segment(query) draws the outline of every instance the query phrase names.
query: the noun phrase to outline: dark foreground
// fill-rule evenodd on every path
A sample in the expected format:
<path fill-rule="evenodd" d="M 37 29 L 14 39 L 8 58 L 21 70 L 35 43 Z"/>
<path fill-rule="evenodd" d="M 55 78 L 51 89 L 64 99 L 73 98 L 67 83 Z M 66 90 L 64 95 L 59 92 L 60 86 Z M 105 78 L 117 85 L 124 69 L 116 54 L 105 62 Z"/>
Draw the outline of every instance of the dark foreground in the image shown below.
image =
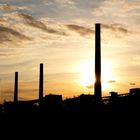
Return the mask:
<path fill-rule="evenodd" d="M 91 100 L 92 96 L 83 96 L 79 98 L 75 99 L 70 99 L 66 101 L 54 103 L 52 99 L 48 105 L 46 102 L 42 101 L 39 106 L 34 103 L 33 105 L 33 101 L 29 102 L 6 103 L 2 106 L 2 110 L 0 116 L 0 124 L 2 131 L 0 132 L 8 133 L 12 132 L 15 137 L 17 133 L 20 134 L 20 137 L 29 135 L 33 136 L 39 135 L 40 139 L 44 137 L 48 138 L 50 135 L 52 138 L 56 137 L 59 139 L 63 137 L 67 140 L 68 139 L 74 139 L 74 135 L 77 135 L 80 139 L 85 136 L 88 137 L 85 139 L 103 139 L 102 137 L 107 138 L 111 137 L 114 139 L 121 135 L 126 136 L 126 137 L 132 135 L 134 140 L 135 135 L 139 138 L 140 116 L 140 97 L 139 93 L 134 95 L 129 95 L 121 97 L 114 95 L 106 100 L 106 99 L 100 104 L 96 104 L 95 100 Z"/>

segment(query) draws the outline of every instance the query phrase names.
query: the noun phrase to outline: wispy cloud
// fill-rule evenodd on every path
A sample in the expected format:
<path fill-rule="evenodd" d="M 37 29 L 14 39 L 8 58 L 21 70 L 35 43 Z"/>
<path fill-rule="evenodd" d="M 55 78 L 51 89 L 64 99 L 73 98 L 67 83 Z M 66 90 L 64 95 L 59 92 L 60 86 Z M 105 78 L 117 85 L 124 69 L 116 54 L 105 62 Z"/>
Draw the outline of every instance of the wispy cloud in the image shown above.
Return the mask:
<path fill-rule="evenodd" d="M 135 83 L 130 83 L 130 85 L 134 86 L 135 85 L 137 84 Z"/>
<path fill-rule="evenodd" d="M 116 80 L 108 80 L 110 81 L 106 81 L 109 83 L 116 83 Z"/>
<path fill-rule="evenodd" d="M 102 27 L 106 29 L 108 29 L 114 32 L 118 32 L 126 34 L 129 32 L 127 28 L 126 30 L 125 26 L 124 28 L 123 25 L 119 24 L 109 24 L 111 25 L 106 24 L 102 24 Z"/>
<path fill-rule="evenodd" d="M 8 4 L 0 4 L 0 10 L 8 11 L 17 10 L 24 10 L 28 8 L 24 6 L 19 7 L 21 6 L 10 5 Z"/>
<path fill-rule="evenodd" d="M 86 88 L 91 89 L 95 88 L 94 87 L 94 85 L 89 85 L 87 86 L 86 87 Z"/>
<path fill-rule="evenodd" d="M 65 26 L 68 28 L 68 29 L 76 32 L 82 36 L 88 36 L 93 34 L 94 32 L 95 31 L 91 29 L 83 26 L 73 24 L 69 24 Z"/>
<path fill-rule="evenodd" d="M 82 26 L 74 24 L 69 24 L 65 26 L 68 28 L 68 29 L 76 32 L 80 35 L 85 37 L 86 36 L 93 35 L 95 31 L 89 28 Z M 125 34 L 130 33 L 130 31 L 122 25 L 120 24 L 101 24 L 101 26 L 105 29 L 107 29 L 115 33 L 119 33 L 117 32 Z"/>
<path fill-rule="evenodd" d="M 21 21 L 19 22 L 25 24 L 34 28 L 40 29 L 45 32 L 52 34 L 62 35 L 66 35 L 66 33 L 62 31 L 55 29 L 53 29 L 48 26 L 41 21 L 37 20 L 32 16 L 31 15 L 19 12 L 15 12 L 11 14 L 14 14 L 12 15 L 14 19 L 19 18 L 17 19 Z M 8 16 L 10 16 L 9 14 Z"/>
<path fill-rule="evenodd" d="M 10 28 L 6 27 L 0 26 L 0 43 L 2 43 L 8 41 L 9 42 L 10 41 L 11 42 L 17 40 L 15 41 L 20 41 L 25 40 L 23 41 L 27 40 L 30 40 L 30 38 L 24 35 L 23 34 L 16 31 Z"/>

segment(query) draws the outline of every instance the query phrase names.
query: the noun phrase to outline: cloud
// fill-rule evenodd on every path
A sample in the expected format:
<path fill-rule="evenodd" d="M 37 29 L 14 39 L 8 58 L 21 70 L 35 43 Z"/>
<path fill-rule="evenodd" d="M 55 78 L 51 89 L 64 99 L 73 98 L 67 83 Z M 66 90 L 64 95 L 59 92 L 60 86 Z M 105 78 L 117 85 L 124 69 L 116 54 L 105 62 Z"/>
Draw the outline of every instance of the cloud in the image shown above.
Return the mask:
<path fill-rule="evenodd" d="M 116 81 L 114 80 L 110 80 L 106 82 L 110 83 L 116 83 Z"/>
<path fill-rule="evenodd" d="M 119 32 L 125 34 L 127 34 L 129 31 L 120 24 L 112 24 L 108 25 L 106 24 L 102 24 L 102 27 L 106 29 L 108 29 L 114 32 Z"/>
<path fill-rule="evenodd" d="M 24 10 L 28 8 L 24 6 L 22 7 L 17 6 L 6 4 L 0 4 L 0 10 L 8 11 L 17 10 Z"/>
<path fill-rule="evenodd" d="M 15 16 L 26 20 L 34 20 L 34 19 L 31 15 L 19 12 L 18 12 L 11 13 Z"/>
<path fill-rule="evenodd" d="M 47 29 L 46 25 L 41 22 L 34 19 L 35 18 L 30 15 L 23 13 L 18 13 L 20 12 L 14 14 L 14 15 L 24 20 L 24 24 L 25 23 L 33 27 L 41 29 L 46 31 Z"/>
<path fill-rule="evenodd" d="M 130 85 L 136 85 L 136 83 L 130 83 Z"/>
<path fill-rule="evenodd" d="M 92 29 L 81 26 L 73 24 L 69 24 L 65 26 L 68 28 L 68 29 L 76 32 L 82 36 L 88 36 L 93 34 L 94 33 L 94 29 L 93 31 Z"/>
<path fill-rule="evenodd" d="M 41 29 L 41 30 L 51 34 L 64 35 L 66 35 L 66 33 L 62 31 L 60 31 L 56 29 L 48 28 L 50 27 L 46 26 L 47 25 L 42 22 L 38 20 L 37 20 L 32 16 L 24 13 L 16 12 L 17 13 L 12 13 L 17 17 L 19 17 L 22 21 L 23 19 L 23 23 L 32 27 L 36 28 Z"/>
<path fill-rule="evenodd" d="M 94 85 L 89 85 L 87 86 L 86 87 L 86 88 L 91 89 L 95 88 L 94 87 Z"/>
<path fill-rule="evenodd" d="M 82 26 L 74 24 L 70 24 L 66 25 L 67 28 L 71 30 L 76 32 L 82 36 L 86 36 L 93 35 L 95 31 L 89 28 Z M 119 33 L 118 32 L 125 34 L 129 33 L 130 31 L 124 27 L 122 26 L 124 25 L 118 24 L 108 24 L 110 25 L 106 24 L 101 24 L 101 26 L 105 29 L 111 30 L 113 32 Z"/>
<path fill-rule="evenodd" d="M 50 22 L 46 16 L 45 19 L 41 18 L 36 19 L 36 18 L 31 15 L 21 12 L 12 12 L 10 13 L 5 13 L 1 16 L 0 23 L 0 48 L 2 48 L 6 46 L 9 48 L 9 47 L 24 46 L 30 46 L 34 45 L 38 46 L 38 44 L 44 45 L 47 43 L 52 43 L 51 40 L 58 41 L 58 40 L 61 41 L 65 39 L 65 37 L 69 36 L 68 31 L 65 26 L 61 23 L 56 23 L 58 22 L 52 21 Z"/>
<path fill-rule="evenodd" d="M 12 41 L 16 40 L 17 42 L 17 40 L 22 41 L 30 40 L 30 38 L 24 35 L 23 34 L 16 31 L 10 28 L 2 26 L 0 26 L 0 43 L 2 43 L 8 41 L 12 42 Z"/>

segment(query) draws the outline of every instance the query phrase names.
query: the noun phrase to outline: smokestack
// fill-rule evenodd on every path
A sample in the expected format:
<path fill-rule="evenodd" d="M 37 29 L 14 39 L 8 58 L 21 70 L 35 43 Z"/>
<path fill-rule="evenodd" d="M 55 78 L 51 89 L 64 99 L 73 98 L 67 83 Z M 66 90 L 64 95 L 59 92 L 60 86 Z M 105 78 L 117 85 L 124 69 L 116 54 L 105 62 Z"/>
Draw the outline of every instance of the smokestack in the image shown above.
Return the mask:
<path fill-rule="evenodd" d="M 95 81 L 94 90 L 95 96 L 97 103 L 101 103 L 102 90 L 101 89 L 101 38 L 100 25 L 101 24 L 97 23 L 95 25 Z"/>
<path fill-rule="evenodd" d="M 15 77 L 14 90 L 14 102 L 16 103 L 18 100 L 18 72 L 15 72 Z"/>
<path fill-rule="evenodd" d="M 43 64 L 41 62 L 40 67 L 40 72 L 39 85 L 39 100 L 40 102 L 43 98 Z"/>

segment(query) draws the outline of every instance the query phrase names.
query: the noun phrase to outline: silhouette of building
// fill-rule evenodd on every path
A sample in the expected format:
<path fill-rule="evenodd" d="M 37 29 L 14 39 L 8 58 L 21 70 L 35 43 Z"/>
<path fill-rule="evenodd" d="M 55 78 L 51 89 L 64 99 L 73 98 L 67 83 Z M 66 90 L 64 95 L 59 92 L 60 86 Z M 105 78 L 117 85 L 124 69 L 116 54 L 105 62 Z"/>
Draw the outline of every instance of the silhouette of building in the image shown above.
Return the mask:
<path fill-rule="evenodd" d="M 15 77 L 14 90 L 14 102 L 15 104 L 18 100 L 18 72 L 15 72 Z"/>
<path fill-rule="evenodd" d="M 95 103 L 95 95 L 89 95 L 83 94 L 79 96 L 80 106 L 83 110 L 85 108 L 87 110 L 92 108 L 93 110 Z"/>
<path fill-rule="evenodd" d="M 114 104 L 115 106 L 118 101 L 118 93 L 113 91 L 111 92 L 109 92 L 111 96 L 110 95 L 109 102 L 113 107 Z"/>
<path fill-rule="evenodd" d="M 40 71 L 39 84 L 39 101 L 41 102 L 43 98 L 43 64 L 41 62 L 40 67 Z"/>
<path fill-rule="evenodd" d="M 140 94 L 140 88 L 131 88 L 133 89 L 129 89 L 129 92 L 131 95 Z"/>
<path fill-rule="evenodd" d="M 110 93 L 111 97 L 115 98 L 118 97 L 118 93 L 113 91 L 111 92 Z"/>
<path fill-rule="evenodd" d="M 43 102 L 48 110 L 50 111 L 50 110 L 54 111 L 55 109 L 55 111 L 61 108 L 62 106 L 62 101 L 63 103 L 62 96 L 63 95 L 58 95 L 48 94 L 50 95 L 46 95 L 44 98 Z"/>
<path fill-rule="evenodd" d="M 102 102 L 101 101 L 102 92 L 101 85 L 101 39 L 100 28 L 100 24 L 98 23 L 96 24 L 95 25 L 95 80 L 94 91 L 97 104 L 98 103 Z"/>

